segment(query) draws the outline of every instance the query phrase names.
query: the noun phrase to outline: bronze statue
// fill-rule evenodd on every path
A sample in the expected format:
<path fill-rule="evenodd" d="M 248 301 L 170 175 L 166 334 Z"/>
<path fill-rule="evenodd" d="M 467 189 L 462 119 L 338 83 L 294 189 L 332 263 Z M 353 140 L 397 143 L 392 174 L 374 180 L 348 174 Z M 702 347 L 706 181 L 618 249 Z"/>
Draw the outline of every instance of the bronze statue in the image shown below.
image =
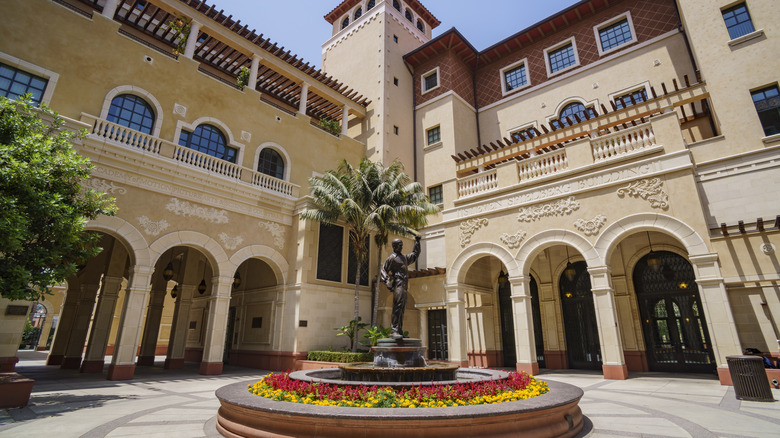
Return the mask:
<path fill-rule="evenodd" d="M 420 243 L 421 237 L 416 235 L 413 252 L 407 255 L 402 254 L 403 244 L 402 239 L 395 239 L 392 243 L 393 252 L 386 260 L 380 273 L 380 280 L 384 282 L 393 295 L 393 306 L 391 324 L 391 338 L 398 340 L 403 338 L 403 317 L 407 300 L 408 290 L 408 273 L 407 266 L 417 260 L 421 251 Z"/>

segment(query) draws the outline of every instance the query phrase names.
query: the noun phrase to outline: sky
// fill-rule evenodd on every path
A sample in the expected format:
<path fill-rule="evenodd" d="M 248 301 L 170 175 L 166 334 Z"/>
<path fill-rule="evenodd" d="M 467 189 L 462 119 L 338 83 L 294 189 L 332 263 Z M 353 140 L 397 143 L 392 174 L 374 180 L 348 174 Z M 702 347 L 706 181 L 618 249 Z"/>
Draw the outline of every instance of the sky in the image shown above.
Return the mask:
<path fill-rule="evenodd" d="M 331 37 L 331 25 L 322 18 L 339 4 L 341 0 L 211 0 L 208 4 L 214 4 L 216 9 L 224 9 L 224 13 L 262 34 L 313 65 L 321 66 L 321 45 Z M 455 26 L 477 50 L 482 50 L 547 17 L 574 4 L 579 0 L 420 0 L 422 4 L 440 20 L 441 24 L 433 30 L 434 37 Z"/>

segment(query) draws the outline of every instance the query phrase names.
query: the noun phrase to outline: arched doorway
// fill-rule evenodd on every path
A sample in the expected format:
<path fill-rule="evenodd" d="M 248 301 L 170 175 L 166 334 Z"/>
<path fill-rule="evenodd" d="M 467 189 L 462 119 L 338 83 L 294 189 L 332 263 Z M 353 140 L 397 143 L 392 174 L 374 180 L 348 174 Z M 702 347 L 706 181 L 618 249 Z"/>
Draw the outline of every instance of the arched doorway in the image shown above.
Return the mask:
<path fill-rule="evenodd" d="M 517 365 L 513 315 L 511 299 L 511 286 L 508 280 L 508 276 L 502 272 L 498 282 L 498 290 L 500 311 L 503 355 L 503 364 L 507 367 L 514 367 Z M 544 355 L 544 347 L 539 298 L 538 287 L 536 280 L 531 276 L 529 287 L 531 296 L 533 324 L 536 350 L 536 360 L 540 368 L 545 368 Z"/>
<path fill-rule="evenodd" d="M 712 372 L 715 368 L 715 363 L 701 301 L 692 266 L 685 258 L 675 253 L 664 251 L 656 251 L 646 255 L 635 265 L 633 279 L 641 317 L 649 369 L 655 371 L 680 372 Z"/>
<path fill-rule="evenodd" d="M 559 282 L 569 367 L 575 369 L 601 369 L 602 362 L 598 330 L 593 297 L 591 290 L 590 276 L 585 261 L 581 261 L 570 264 L 562 274 Z"/>

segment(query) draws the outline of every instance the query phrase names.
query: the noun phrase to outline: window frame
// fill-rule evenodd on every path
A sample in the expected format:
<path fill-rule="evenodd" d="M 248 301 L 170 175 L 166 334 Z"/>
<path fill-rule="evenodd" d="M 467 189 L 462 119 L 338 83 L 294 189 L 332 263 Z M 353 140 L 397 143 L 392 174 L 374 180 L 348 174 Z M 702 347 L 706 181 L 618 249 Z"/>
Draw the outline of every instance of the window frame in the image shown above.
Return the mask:
<path fill-rule="evenodd" d="M 514 135 L 521 131 L 526 131 L 532 128 L 536 131 L 542 133 L 539 129 L 536 121 L 530 122 L 523 125 L 518 126 L 507 131 L 508 137 L 511 140 L 515 140 Z M 526 141 L 525 139 L 520 141 Z M 535 138 L 536 136 L 532 137 Z"/>
<path fill-rule="evenodd" d="M 346 233 L 348 239 L 348 232 L 345 233 L 345 227 L 336 224 L 330 225 L 323 223 L 319 223 L 319 227 L 317 227 L 317 249 L 316 264 L 314 270 L 314 279 L 318 281 L 343 284 L 344 280 L 344 238 Z M 341 233 L 341 245 L 338 249 L 338 259 L 339 267 L 337 271 L 340 279 L 336 280 L 320 277 L 322 265 L 321 264 L 322 236 L 322 229 L 325 227 L 332 227 L 340 229 Z M 334 258 L 334 251 L 331 247 L 326 250 L 328 253 L 330 258 Z"/>
<path fill-rule="evenodd" d="M 49 105 L 51 100 L 57 83 L 59 79 L 59 74 L 21 59 L 13 56 L 4 52 L 0 51 L 0 62 L 27 73 L 36 75 L 47 80 L 47 83 L 41 98 L 41 104 Z"/>
<path fill-rule="evenodd" d="M 774 133 L 767 133 L 763 122 L 761 119 L 761 113 L 756 106 L 756 102 L 753 97 L 756 93 L 763 92 L 770 89 L 775 89 L 778 93 L 778 99 L 780 99 L 780 87 L 776 81 L 775 83 L 763 86 L 756 88 L 750 90 L 751 97 L 751 101 L 753 102 L 756 113 L 757 118 L 760 125 L 765 138 L 770 137 L 774 138 L 780 135 L 780 121 L 776 126 L 772 125 L 778 130 Z M 780 113 L 780 106 L 774 109 Z M 762 112 L 772 111 L 772 108 L 770 108 Z M 780 115 L 777 116 L 780 118 Z"/>
<path fill-rule="evenodd" d="M 174 136 L 174 143 L 178 146 L 183 129 L 192 133 L 199 126 L 202 124 L 211 124 L 218 128 L 226 138 L 226 145 L 237 150 L 236 161 L 234 164 L 241 166 L 245 150 L 245 145 L 235 141 L 231 130 L 221 120 L 211 117 L 201 117 L 190 123 L 178 120 Z M 255 167 L 256 169 L 257 163 L 256 162 Z"/>
<path fill-rule="evenodd" d="M 544 49 L 544 57 L 548 79 L 549 78 L 560 75 L 573 69 L 580 66 L 580 61 L 575 38 L 573 35 L 572 37 L 565 39 L 554 45 Z M 569 45 L 571 45 L 574 58 L 574 63 L 555 72 L 552 72 L 550 58 L 550 52 L 553 52 L 563 48 Z"/>
<path fill-rule="evenodd" d="M 107 120 L 111 104 L 114 98 L 122 94 L 130 94 L 135 95 L 145 100 L 148 104 L 152 105 L 155 115 L 155 119 L 152 132 L 152 137 L 159 137 L 162 125 L 163 117 L 163 112 L 162 107 L 157 99 L 149 92 L 137 86 L 125 85 L 121 85 L 109 91 L 104 99 L 103 106 L 100 115 L 100 119 Z M 176 137 L 178 140 L 178 131 Z"/>
<path fill-rule="evenodd" d="M 280 180 L 285 180 L 285 176 L 287 171 L 287 163 L 285 160 L 284 155 L 274 148 L 266 146 L 268 147 L 259 148 L 258 147 L 259 151 L 257 159 L 257 163 L 255 166 L 255 170 L 259 173 Z M 263 163 L 263 153 L 267 151 L 274 154 L 278 157 L 278 159 L 281 163 L 276 164 L 281 166 L 281 176 L 277 176 L 279 168 L 276 169 L 277 173 L 275 174 L 266 173 L 264 170 L 261 170 L 261 165 L 265 163 Z"/>
<path fill-rule="evenodd" d="M 109 109 L 106 119 L 108 121 L 145 134 L 150 136 L 155 130 L 155 123 L 157 119 L 157 115 L 155 113 L 153 105 L 148 102 L 142 97 L 136 94 L 130 93 L 120 93 L 113 97 Z M 130 126 L 127 124 L 120 123 L 119 121 L 113 121 L 109 120 L 109 116 L 111 116 L 111 111 L 114 107 L 114 101 L 120 98 L 125 98 L 126 95 L 127 98 L 134 99 L 140 103 L 149 111 L 150 115 L 148 118 L 151 122 L 151 126 L 148 127 L 149 132 L 145 132 L 140 129 L 138 129 L 134 126 Z M 142 128 L 146 128 L 145 126 L 137 124 L 131 120 L 128 121 Z M 124 106 L 120 106 L 120 110 L 128 110 Z M 132 116 L 138 113 L 132 112 Z M 118 120 L 122 120 L 120 117 Z"/>
<path fill-rule="evenodd" d="M 426 143 L 426 147 L 430 147 L 442 143 L 441 132 L 441 128 L 440 124 L 439 124 L 425 130 L 426 138 L 425 136 Z M 430 140 L 430 133 L 435 130 L 439 130 L 437 132 L 437 137 L 436 141 L 432 142 Z"/>
<path fill-rule="evenodd" d="M 362 6 L 359 5 L 355 10 L 353 14 L 353 21 L 357 21 L 363 14 L 363 10 Z"/>
<path fill-rule="evenodd" d="M 290 156 L 284 148 L 277 143 L 273 142 L 265 142 L 258 145 L 255 153 L 253 169 L 257 170 L 260 163 L 260 155 L 264 149 L 272 149 L 280 155 L 284 164 L 284 177 L 280 179 L 286 181 L 290 181 L 291 167 L 291 163 Z"/>
<path fill-rule="evenodd" d="M 502 96 L 515 93 L 519 91 L 527 88 L 531 86 L 530 71 L 528 67 L 528 62 L 526 57 L 511 64 L 503 68 L 499 71 L 502 88 Z M 519 67 L 522 65 L 525 69 L 525 74 L 526 80 L 525 84 L 513 89 L 509 90 L 508 89 L 506 78 L 506 73 L 511 70 Z"/>
<path fill-rule="evenodd" d="M 593 27 L 595 37 L 599 56 L 603 56 L 610 53 L 638 42 L 636 31 L 634 27 L 630 11 L 625 12 L 600 23 Z M 626 19 L 631 36 L 631 40 L 605 50 L 603 47 L 601 39 L 601 31 L 606 28 L 623 20 Z"/>
<path fill-rule="evenodd" d="M 428 197 L 431 203 L 434 204 L 439 205 L 443 205 L 443 186 L 442 184 L 438 184 L 433 186 L 428 187 Z M 431 195 L 433 191 L 433 190 L 438 189 L 438 193 L 440 198 L 438 203 L 437 203 Z"/>
<path fill-rule="evenodd" d="M 586 110 L 591 110 L 596 112 L 598 107 L 598 98 L 588 102 L 579 97 L 572 97 L 563 100 L 557 107 L 554 113 L 546 118 L 546 123 L 557 131 L 558 130 L 563 129 L 572 125 L 564 125 L 560 123 L 560 116 L 564 109 L 571 104 L 578 103 L 584 106 Z M 555 126 L 554 123 L 558 123 L 559 126 Z"/>
<path fill-rule="evenodd" d="M 421 75 L 421 94 L 423 95 L 440 87 L 441 83 L 440 69 L 438 65 L 437 67 L 428 71 Z M 426 78 L 434 74 L 436 75 L 436 85 L 430 88 L 426 88 Z"/>
<path fill-rule="evenodd" d="M 756 27 L 749 9 L 745 0 L 741 2 L 737 2 L 725 7 L 721 8 L 721 13 L 727 33 L 731 41 L 737 40 L 753 33 L 756 32 Z M 732 36 L 731 28 L 726 22 L 726 18 L 724 14 L 732 11 L 740 6 L 744 7 L 746 13 L 749 19 L 750 27 L 751 25 L 752 30 L 741 35 L 736 36 Z"/>
<path fill-rule="evenodd" d="M 341 22 L 340 30 L 344 30 L 345 28 L 349 26 L 350 22 L 350 14 L 347 14 L 347 15 Z"/>
<path fill-rule="evenodd" d="M 627 88 L 608 94 L 608 98 L 610 102 L 614 102 L 617 107 L 617 99 L 626 95 L 635 93 L 641 90 L 644 90 L 646 97 L 646 101 L 652 99 L 652 96 L 650 90 L 650 82 L 645 82 L 635 86 Z"/>
<path fill-rule="evenodd" d="M 417 18 L 416 21 L 416 28 L 420 31 L 424 33 L 425 33 L 425 26 L 423 22 L 420 18 Z"/>

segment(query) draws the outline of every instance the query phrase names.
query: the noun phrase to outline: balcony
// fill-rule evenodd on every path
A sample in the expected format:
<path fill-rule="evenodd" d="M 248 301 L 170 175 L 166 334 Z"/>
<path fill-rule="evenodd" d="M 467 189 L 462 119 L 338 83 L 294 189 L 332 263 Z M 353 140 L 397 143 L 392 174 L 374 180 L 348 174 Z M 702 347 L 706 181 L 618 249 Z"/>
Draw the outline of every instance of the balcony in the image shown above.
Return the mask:
<path fill-rule="evenodd" d="M 163 139 L 139 132 L 94 116 L 82 113 L 81 121 L 90 125 L 88 138 L 114 144 L 120 147 L 138 151 L 148 155 L 156 156 L 161 159 L 170 160 L 210 174 L 226 178 L 286 197 L 298 198 L 300 187 L 287 181 L 281 180 L 245 167 L 178 145 Z"/>

